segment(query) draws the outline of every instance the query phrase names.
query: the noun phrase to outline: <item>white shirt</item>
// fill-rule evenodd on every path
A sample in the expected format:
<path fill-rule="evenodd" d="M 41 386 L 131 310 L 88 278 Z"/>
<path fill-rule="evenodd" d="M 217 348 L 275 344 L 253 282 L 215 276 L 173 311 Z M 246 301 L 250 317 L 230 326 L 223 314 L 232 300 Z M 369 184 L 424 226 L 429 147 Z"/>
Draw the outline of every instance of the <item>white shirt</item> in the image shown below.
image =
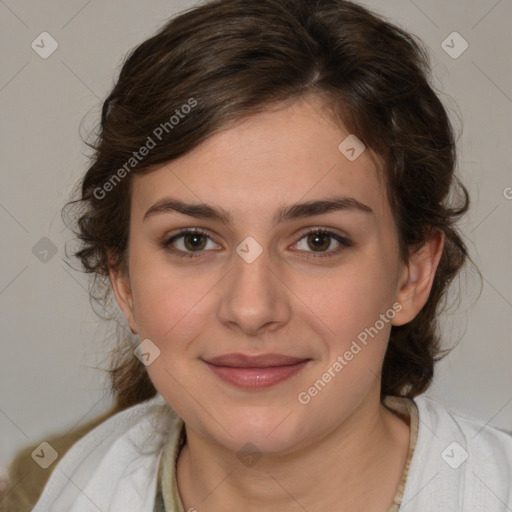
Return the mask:
<path fill-rule="evenodd" d="M 171 429 L 177 426 L 179 419 L 159 394 L 154 398 L 130 408 L 108 419 L 75 443 L 56 465 L 33 512 L 153 512 L 160 460 L 165 442 Z M 512 512 L 512 434 L 487 425 L 481 421 L 459 415 L 428 396 L 422 395 L 414 399 L 419 415 L 418 435 L 405 486 L 400 512 Z"/>

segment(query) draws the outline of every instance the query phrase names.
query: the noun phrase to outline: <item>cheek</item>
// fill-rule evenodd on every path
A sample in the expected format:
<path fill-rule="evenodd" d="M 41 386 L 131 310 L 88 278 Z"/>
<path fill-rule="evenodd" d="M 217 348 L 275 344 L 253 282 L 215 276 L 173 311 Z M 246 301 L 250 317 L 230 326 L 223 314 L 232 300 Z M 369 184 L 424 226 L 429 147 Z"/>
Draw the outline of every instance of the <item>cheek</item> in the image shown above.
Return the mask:
<path fill-rule="evenodd" d="M 220 277 L 213 272 L 203 273 L 163 262 L 161 257 L 150 255 L 141 258 L 134 255 L 132 289 L 134 304 L 134 315 L 141 340 L 147 338 L 157 345 L 163 354 L 176 355 L 186 350 L 199 335 L 205 323 L 214 316 L 212 299 Z"/>
<path fill-rule="evenodd" d="M 196 341 L 203 339 L 205 322 L 213 314 L 208 309 L 208 292 L 213 286 L 212 278 L 190 278 L 181 273 L 163 268 L 161 272 L 149 271 L 139 273 L 133 287 L 135 316 L 141 340 L 150 339 L 158 348 L 161 354 L 146 369 L 151 380 L 156 389 L 181 417 L 190 418 L 192 408 L 190 394 L 199 395 L 202 388 L 201 381 L 202 376 L 197 371 L 197 358 L 200 354 L 201 344 Z"/>
<path fill-rule="evenodd" d="M 294 280 L 292 288 L 295 295 L 303 305 L 302 309 L 314 321 L 323 325 L 326 333 L 330 334 L 329 338 L 335 338 L 340 348 L 367 328 L 372 327 L 393 304 L 394 300 L 394 288 L 391 273 L 377 260 L 372 261 L 368 258 L 362 257 L 352 263 L 341 267 L 337 271 L 322 275 L 304 277 Z M 378 330 L 387 331 L 379 322 Z"/>
<path fill-rule="evenodd" d="M 185 283 L 178 278 L 170 279 L 160 275 L 160 279 L 148 279 L 144 281 L 140 281 L 134 291 L 134 315 L 141 335 L 153 339 L 160 344 L 165 342 L 190 323 L 198 313 L 199 304 L 204 293 L 201 286 L 196 286 L 191 282 Z"/>

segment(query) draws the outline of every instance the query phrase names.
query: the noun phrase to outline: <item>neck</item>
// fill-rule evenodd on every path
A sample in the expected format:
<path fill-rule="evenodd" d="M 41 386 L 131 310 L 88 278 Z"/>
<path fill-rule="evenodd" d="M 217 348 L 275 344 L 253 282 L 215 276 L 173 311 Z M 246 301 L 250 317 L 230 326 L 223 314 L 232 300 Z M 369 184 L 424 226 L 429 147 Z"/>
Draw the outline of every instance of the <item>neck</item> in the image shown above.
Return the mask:
<path fill-rule="evenodd" d="M 280 456 L 265 455 L 254 464 L 248 467 L 241 463 L 236 454 L 187 427 L 187 441 L 178 459 L 177 470 L 178 485 L 185 510 L 195 509 L 201 512 L 243 510 L 248 512 L 264 510 L 296 511 L 301 507 L 309 512 L 330 510 L 345 511 L 361 509 L 370 512 L 386 512 L 392 504 L 404 470 L 409 446 L 409 427 L 404 421 L 380 404 L 378 393 L 369 394 L 350 417 L 329 434 L 300 450 Z"/>

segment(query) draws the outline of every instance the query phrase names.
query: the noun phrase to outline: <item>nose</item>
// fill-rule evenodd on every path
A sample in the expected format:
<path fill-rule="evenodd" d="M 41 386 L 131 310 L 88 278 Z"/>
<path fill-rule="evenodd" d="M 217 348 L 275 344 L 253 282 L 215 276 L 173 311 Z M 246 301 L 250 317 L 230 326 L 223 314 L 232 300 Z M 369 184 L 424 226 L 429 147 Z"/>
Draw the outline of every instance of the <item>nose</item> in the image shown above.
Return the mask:
<path fill-rule="evenodd" d="M 238 329 L 246 335 L 256 336 L 267 330 L 273 331 L 284 325 L 289 321 L 291 314 L 291 291 L 286 286 L 282 269 L 275 262 L 273 265 L 268 251 L 264 249 L 262 253 L 252 262 L 247 261 L 236 253 L 234 254 L 233 268 L 222 281 L 221 298 L 219 303 L 218 316 L 221 322 L 232 329 Z"/>

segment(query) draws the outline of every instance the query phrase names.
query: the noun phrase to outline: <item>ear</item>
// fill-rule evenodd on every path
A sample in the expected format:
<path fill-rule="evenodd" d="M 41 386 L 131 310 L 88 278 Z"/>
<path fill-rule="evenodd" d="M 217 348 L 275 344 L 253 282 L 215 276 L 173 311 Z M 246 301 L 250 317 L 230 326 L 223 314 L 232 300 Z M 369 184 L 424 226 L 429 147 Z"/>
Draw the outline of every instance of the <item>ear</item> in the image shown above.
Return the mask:
<path fill-rule="evenodd" d="M 435 275 L 443 250 L 445 238 L 444 232 L 439 229 L 433 229 L 430 236 L 422 247 L 413 253 L 410 254 L 408 263 L 404 266 L 398 283 L 396 300 L 403 308 L 396 313 L 391 325 L 401 326 L 413 320 L 427 302 L 432 286 Z"/>
<path fill-rule="evenodd" d="M 128 268 L 123 264 L 109 267 L 109 278 L 112 286 L 116 301 L 123 313 L 130 327 L 132 333 L 137 334 L 137 328 L 134 316 L 133 304 L 133 300 L 130 281 Z M 113 261 L 112 260 L 109 256 L 109 261 Z"/>

